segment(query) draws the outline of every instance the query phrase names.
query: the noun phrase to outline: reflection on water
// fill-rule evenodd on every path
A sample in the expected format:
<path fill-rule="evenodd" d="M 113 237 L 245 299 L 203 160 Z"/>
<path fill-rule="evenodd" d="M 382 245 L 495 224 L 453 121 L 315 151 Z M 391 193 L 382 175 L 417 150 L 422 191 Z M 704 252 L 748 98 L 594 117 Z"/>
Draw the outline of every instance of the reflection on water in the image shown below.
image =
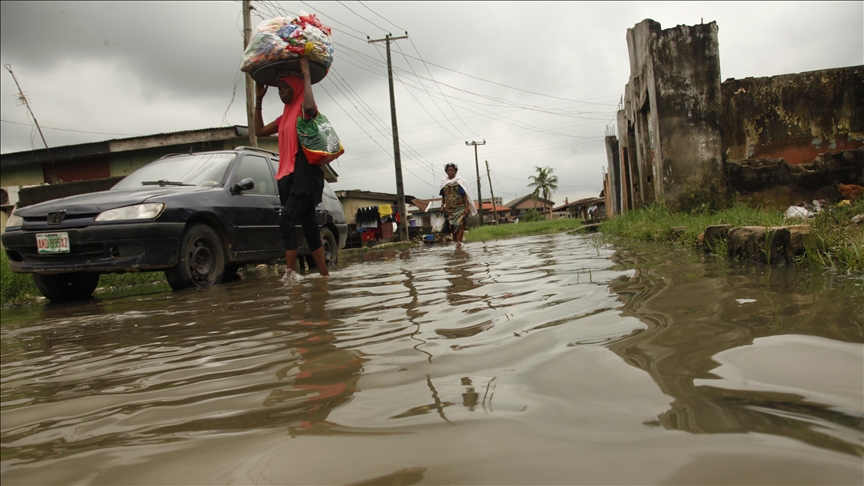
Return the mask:
<path fill-rule="evenodd" d="M 271 269 L 260 267 L 234 282 L 198 291 L 106 295 L 82 304 L 3 309 L 2 322 L 2 420 L 0 474 L 4 483 L 341 484 L 495 483 L 500 484 L 820 483 L 861 484 L 864 449 L 864 282 L 855 279 L 741 265 L 653 246 L 606 249 L 590 237 L 555 235 L 454 246 L 368 252 L 342 264 L 328 279 L 312 276 L 286 286 Z"/>
<path fill-rule="evenodd" d="M 783 435 L 821 447 L 864 456 L 861 389 L 864 378 L 864 360 L 860 344 L 864 341 L 864 287 L 861 280 L 842 279 L 755 266 L 704 265 L 698 262 L 672 264 L 662 255 L 631 250 L 618 253 L 614 258 L 623 268 L 634 268 L 634 275 L 620 278 L 610 285 L 624 303 L 622 315 L 632 315 L 648 325 L 648 329 L 609 347 L 628 363 L 650 374 L 663 392 L 675 398 L 670 408 L 648 424 L 695 433 L 762 433 Z M 723 367 L 733 369 L 734 387 L 721 386 L 717 374 Z M 803 386 L 782 386 L 783 382 L 800 382 L 804 374 L 812 375 Z M 730 362 L 718 369 L 718 363 L 725 355 Z"/>

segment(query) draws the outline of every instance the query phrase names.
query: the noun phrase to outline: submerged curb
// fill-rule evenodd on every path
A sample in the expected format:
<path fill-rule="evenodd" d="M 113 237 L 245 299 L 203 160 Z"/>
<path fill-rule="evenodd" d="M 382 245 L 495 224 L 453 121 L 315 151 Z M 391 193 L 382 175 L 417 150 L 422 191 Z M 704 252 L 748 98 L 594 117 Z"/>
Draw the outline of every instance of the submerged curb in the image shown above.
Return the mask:
<path fill-rule="evenodd" d="M 729 258 L 750 261 L 763 264 L 792 264 L 805 254 L 807 245 L 811 243 L 811 231 L 809 225 L 795 225 L 770 227 L 756 226 L 749 226 L 733 227 L 729 225 L 717 225 L 708 227 L 698 238 L 699 246 L 706 252 L 722 253 L 722 247 L 725 246 L 725 252 Z"/>

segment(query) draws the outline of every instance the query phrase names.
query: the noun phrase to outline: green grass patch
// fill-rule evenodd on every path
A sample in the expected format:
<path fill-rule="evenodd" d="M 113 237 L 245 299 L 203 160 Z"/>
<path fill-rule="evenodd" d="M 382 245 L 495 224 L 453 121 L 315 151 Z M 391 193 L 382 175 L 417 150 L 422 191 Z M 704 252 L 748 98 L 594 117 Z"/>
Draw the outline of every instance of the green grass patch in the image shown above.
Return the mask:
<path fill-rule="evenodd" d="M 676 212 L 661 204 L 655 204 L 639 210 L 629 211 L 603 222 L 600 229 L 604 237 L 629 239 L 641 241 L 672 242 L 688 247 L 698 247 L 698 236 L 709 226 L 728 224 L 732 226 L 761 226 L 765 227 L 804 224 L 811 226 L 811 240 L 806 246 L 806 254 L 795 263 L 800 266 L 830 267 L 842 272 L 864 275 L 864 225 L 851 223 L 852 216 L 864 213 L 864 201 L 860 198 L 857 202 L 818 213 L 815 217 L 805 220 L 785 220 L 783 213 L 736 203 L 731 208 L 714 211 L 702 208 L 689 212 Z M 718 243 L 711 251 L 717 254 L 726 255 L 726 243 Z"/>
<path fill-rule="evenodd" d="M 18 274 L 12 272 L 5 251 L 0 251 L 0 305 L 4 306 L 31 303 L 42 297 L 34 282 L 31 274 Z M 110 274 L 104 274 L 100 276 L 100 280 L 96 292 L 98 293 L 164 282 L 167 286 L 167 281 L 163 272 L 142 272 L 140 273 Z"/>
<path fill-rule="evenodd" d="M 748 207 L 742 204 L 735 204 L 730 208 L 717 211 L 702 210 L 690 212 L 675 212 L 661 204 L 654 204 L 640 210 L 628 211 L 602 223 L 600 231 L 609 236 L 645 241 L 673 241 L 689 247 L 698 246 L 698 236 L 709 226 L 728 224 L 734 226 L 779 226 L 785 224 L 783 215 L 777 212 L 766 211 L 759 208 Z"/>
<path fill-rule="evenodd" d="M 12 272 L 5 251 L 0 251 L 0 305 L 10 305 L 31 302 L 37 299 L 41 294 L 36 287 L 31 276 L 26 274 L 17 274 Z"/>
<path fill-rule="evenodd" d="M 97 292 L 119 289 L 164 282 L 167 286 L 167 280 L 163 271 L 156 272 L 142 272 L 118 274 L 104 274 L 100 276 L 99 284 L 97 288 Z"/>
<path fill-rule="evenodd" d="M 864 199 L 860 199 L 855 203 L 829 211 L 820 213 L 810 220 L 810 225 L 813 237 L 805 245 L 806 252 L 804 256 L 798 263 L 803 265 L 819 267 L 828 267 L 849 273 L 864 274 L 864 223 L 854 224 L 851 220 L 854 216 L 864 214 Z"/>
<path fill-rule="evenodd" d="M 577 219 L 558 219 L 549 221 L 522 222 L 509 224 L 495 225 L 489 225 L 472 228 L 464 233 L 464 240 L 467 242 L 475 242 L 519 236 L 557 233 L 572 230 L 583 226 L 582 220 Z"/>

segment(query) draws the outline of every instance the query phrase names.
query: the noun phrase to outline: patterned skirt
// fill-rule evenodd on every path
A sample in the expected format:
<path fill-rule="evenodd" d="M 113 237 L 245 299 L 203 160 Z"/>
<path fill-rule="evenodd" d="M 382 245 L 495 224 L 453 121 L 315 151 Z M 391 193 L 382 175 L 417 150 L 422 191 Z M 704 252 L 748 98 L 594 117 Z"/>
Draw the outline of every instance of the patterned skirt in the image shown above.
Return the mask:
<path fill-rule="evenodd" d="M 447 220 L 450 226 L 450 231 L 453 232 L 457 231 L 464 221 L 466 213 L 466 209 L 464 196 L 461 192 L 461 187 L 458 182 L 454 182 L 443 187 L 444 192 L 443 197 L 444 207 L 447 212 Z"/>

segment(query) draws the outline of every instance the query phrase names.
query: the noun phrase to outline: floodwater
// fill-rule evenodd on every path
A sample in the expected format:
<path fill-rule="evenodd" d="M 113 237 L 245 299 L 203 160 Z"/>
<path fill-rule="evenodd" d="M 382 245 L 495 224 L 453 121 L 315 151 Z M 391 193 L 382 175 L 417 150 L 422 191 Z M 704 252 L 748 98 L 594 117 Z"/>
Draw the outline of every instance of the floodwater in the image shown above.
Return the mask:
<path fill-rule="evenodd" d="M 864 473 L 864 280 L 741 264 L 653 245 L 611 248 L 590 237 L 561 234 L 426 248 L 373 251 L 344 262 L 327 278 L 311 276 L 286 286 L 272 269 L 260 268 L 233 282 L 204 290 L 173 293 L 159 286 L 124 295 L 106 294 L 76 306 L 43 304 L 2 310 L 2 421 L 0 475 L 3 484 L 863 484 Z"/>

